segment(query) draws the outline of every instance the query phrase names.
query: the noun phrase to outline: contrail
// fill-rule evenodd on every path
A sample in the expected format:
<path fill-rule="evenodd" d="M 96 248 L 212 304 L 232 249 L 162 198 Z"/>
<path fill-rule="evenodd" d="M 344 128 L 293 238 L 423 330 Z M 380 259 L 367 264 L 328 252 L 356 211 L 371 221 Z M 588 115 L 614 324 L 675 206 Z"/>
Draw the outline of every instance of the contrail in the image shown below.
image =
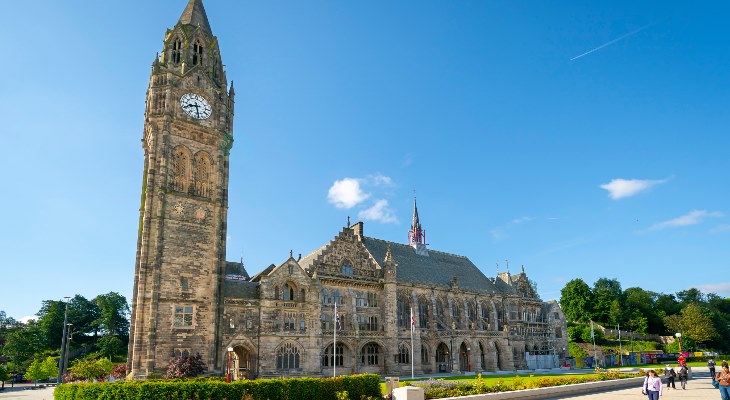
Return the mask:
<path fill-rule="evenodd" d="M 654 24 L 649 24 L 623 35 L 604 44 L 590 50 L 584 53 L 574 57 L 569 60 L 572 61 L 585 56 L 603 48 L 615 43 L 619 41 L 635 34 L 649 27 Z"/>

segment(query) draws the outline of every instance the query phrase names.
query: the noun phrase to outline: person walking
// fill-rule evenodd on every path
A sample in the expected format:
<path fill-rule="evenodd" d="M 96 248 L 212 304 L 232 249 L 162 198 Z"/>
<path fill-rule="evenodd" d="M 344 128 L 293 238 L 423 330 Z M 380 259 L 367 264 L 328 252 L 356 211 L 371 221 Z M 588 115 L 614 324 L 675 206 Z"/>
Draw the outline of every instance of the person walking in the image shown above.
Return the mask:
<path fill-rule="evenodd" d="M 688 378 L 688 368 L 685 364 L 684 366 L 681 366 L 679 371 L 678 376 L 680 383 L 682 389 L 685 390 L 686 389 L 686 385 Z"/>
<path fill-rule="evenodd" d="M 730 400 L 730 369 L 727 362 L 723 360 L 722 365 L 722 369 L 716 374 L 715 378 L 719 383 L 719 389 L 721 396 L 721 400 Z"/>
<path fill-rule="evenodd" d="M 711 377 L 715 377 L 716 373 L 715 369 L 716 365 L 714 359 L 713 360 L 712 358 L 708 360 L 707 365 L 709 369 L 710 375 Z"/>
<path fill-rule="evenodd" d="M 669 389 L 671 385 L 671 387 L 676 390 L 675 382 L 676 374 L 675 370 L 670 366 L 672 365 L 667 364 L 664 371 L 665 377 L 667 380 L 667 388 Z"/>
<path fill-rule="evenodd" d="M 642 393 L 647 395 L 649 400 L 658 400 L 662 393 L 663 384 L 662 383 L 661 378 L 657 376 L 656 372 L 651 368 L 645 378 Z"/>

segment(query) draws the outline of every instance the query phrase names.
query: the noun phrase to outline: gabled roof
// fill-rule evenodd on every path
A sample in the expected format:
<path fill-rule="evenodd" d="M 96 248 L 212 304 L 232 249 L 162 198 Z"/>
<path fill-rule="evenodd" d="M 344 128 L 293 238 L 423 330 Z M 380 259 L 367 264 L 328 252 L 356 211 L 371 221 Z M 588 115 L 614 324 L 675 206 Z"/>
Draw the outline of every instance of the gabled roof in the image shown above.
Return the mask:
<path fill-rule="evenodd" d="M 203 31 L 212 36 L 212 32 L 208 20 L 202 1 L 203 0 L 189 0 L 189 1 L 180 18 L 177 24 L 186 25 L 200 26 Z"/>
<path fill-rule="evenodd" d="M 420 285 L 429 285 L 449 288 L 454 277 L 458 280 L 458 287 L 465 291 L 488 294 L 495 293 L 511 294 L 515 293 L 514 289 L 508 285 L 499 285 L 488 278 L 466 257 L 433 250 L 429 250 L 428 256 L 421 256 L 416 254 L 414 248 L 410 246 L 369 237 L 363 237 L 363 243 L 374 259 L 381 263 L 385 258 L 388 247 L 390 247 L 393 259 L 397 265 L 396 280 L 400 283 L 410 283 Z"/>

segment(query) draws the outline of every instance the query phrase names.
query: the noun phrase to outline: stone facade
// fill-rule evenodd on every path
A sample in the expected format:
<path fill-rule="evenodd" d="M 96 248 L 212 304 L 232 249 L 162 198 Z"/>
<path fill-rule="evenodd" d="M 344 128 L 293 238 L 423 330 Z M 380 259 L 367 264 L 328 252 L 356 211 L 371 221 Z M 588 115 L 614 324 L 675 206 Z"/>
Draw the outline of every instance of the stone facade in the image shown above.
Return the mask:
<path fill-rule="evenodd" d="M 324 376 L 368 372 L 383 374 L 410 374 L 412 360 L 415 373 L 496 371 L 525 368 L 531 364 L 556 367 L 567 346 L 566 320 L 555 302 L 541 302 L 523 269 L 519 275 L 502 274 L 488 279 L 467 257 L 427 249 L 416 206 L 408 244 L 399 244 L 365 236 L 363 223 L 345 226 L 332 240 L 307 256 L 287 259 L 250 277 L 241 263 L 225 262 L 227 214 L 228 159 L 232 141 L 234 87 L 228 89 L 216 38 L 212 34 L 201 0 L 190 0 L 175 28 L 166 31 L 163 51 L 153 62 L 148 92 L 142 143 L 145 155 L 130 338 L 128 370 L 133 378 L 145 378 L 163 373 L 172 356 L 201 354 L 211 374 L 229 372 L 237 379 L 247 376 Z"/>

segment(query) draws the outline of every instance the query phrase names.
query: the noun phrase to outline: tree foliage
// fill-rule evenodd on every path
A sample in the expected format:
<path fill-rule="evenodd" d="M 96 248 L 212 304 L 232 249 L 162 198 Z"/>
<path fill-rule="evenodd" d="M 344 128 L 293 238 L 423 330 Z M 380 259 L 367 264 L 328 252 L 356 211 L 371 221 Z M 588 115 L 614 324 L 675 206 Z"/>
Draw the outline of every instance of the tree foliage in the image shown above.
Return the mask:
<path fill-rule="evenodd" d="M 58 370 L 57 362 L 55 358 L 49 356 L 43 360 L 39 359 L 35 359 L 30 365 L 24 375 L 25 379 L 31 380 L 37 382 L 37 381 L 47 379 L 57 374 Z"/>
<path fill-rule="evenodd" d="M 100 295 L 95 298 L 93 302 L 97 305 L 99 312 L 99 316 L 96 322 L 103 331 L 107 334 L 115 335 L 119 337 L 128 337 L 129 333 L 129 325 L 128 316 L 130 312 L 128 304 L 125 297 L 115 292 L 111 292 L 106 294 Z"/>
<path fill-rule="evenodd" d="M 91 380 L 95 380 L 103 378 L 110 374 L 114 367 L 113 363 L 109 360 L 105 358 L 101 358 L 96 360 L 86 359 L 82 359 L 75 361 L 70 369 L 73 379 Z"/>
<path fill-rule="evenodd" d="M 590 288 L 582 279 L 578 278 L 570 281 L 566 285 L 561 291 L 560 305 L 564 313 L 569 320 L 584 322 L 590 320 L 592 311 L 592 293 Z"/>
<path fill-rule="evenodd" d="M 678 314 L 669 316 L 664 319 L 666 325 L 669 330 L 682 333 L 682 338 L 686 337 L 700 343 L 706 343 L 713 339 L 716 335 L 716 331 L 713 325 L 712 321 L 702 308 L 697 303 L 690 303 Z"/>
<path fill-rule="evenodd" d="M 108 356 L 110 360 L 116 355 L 122 351 L 124 344 L 122 340 L 113 335 L 109 334 L 102 337 L 97 341 L 97 345 L 101 354 L 105 356 Z"/>

